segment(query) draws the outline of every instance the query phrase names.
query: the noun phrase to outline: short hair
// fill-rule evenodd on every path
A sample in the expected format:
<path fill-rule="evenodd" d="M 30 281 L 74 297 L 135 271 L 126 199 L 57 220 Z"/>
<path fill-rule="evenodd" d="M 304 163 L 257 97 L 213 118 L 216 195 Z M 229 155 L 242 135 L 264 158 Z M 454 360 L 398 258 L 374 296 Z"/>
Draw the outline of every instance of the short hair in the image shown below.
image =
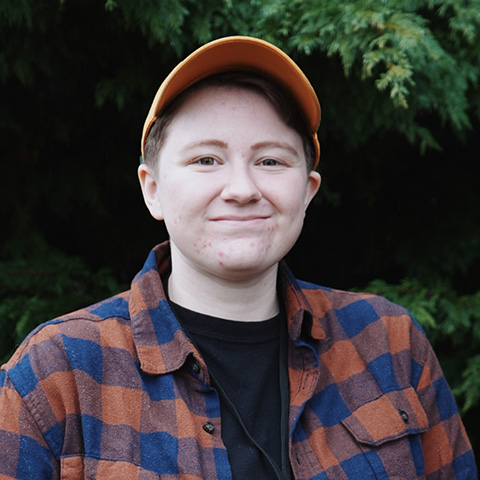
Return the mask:
<path fill-rule="evenodd" d="M 312 170 L 315 162 L 315 148 L 304 117 L 301 110 L 289 92 L 276 83 L 264 76 L 254 73 L 243 71 L 232 71 L 218 74 L 205 78 L 188 88 L 180 94 L 168 105 L 155 121 L 150 130 L 145 141 L 144 156 L 143 161 L 152 168 L 156 168 L 161 150 L 166 140 L 168 127 L 172 122 L 180 107 L 192 93 L 206 87 L 237 87 L 247 89 L 262 94 L 272 105 L 286 124 L 300 135 L 304 148 L 307 170 Z"/>

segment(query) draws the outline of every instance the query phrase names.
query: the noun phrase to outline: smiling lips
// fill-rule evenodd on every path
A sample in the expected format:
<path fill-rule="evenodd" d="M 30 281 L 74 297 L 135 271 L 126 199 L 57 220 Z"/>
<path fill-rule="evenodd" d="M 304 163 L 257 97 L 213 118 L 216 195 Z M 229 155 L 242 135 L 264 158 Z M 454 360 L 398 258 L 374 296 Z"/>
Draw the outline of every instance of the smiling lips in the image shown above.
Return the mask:
<path fill-rule="evenodd" d="M 226 216 L 221 216 L 212 218 L 211 221 L 219 224 L 245 227 L 249 225 L 253 226 L 262 223 L 270 217 L 270 215 L 259 215 L 237 216 L 228 215 Z"/>
<path fill-rule="evenodd" d="M 230 222 L 248 222 L 258 220 L 264 220 L 270 217 L 269 215 L 253 215 L 243 216 L 228 215 L 224 216 L 212 217 L 211 221 L 221 222 L 219 221 Z"/>

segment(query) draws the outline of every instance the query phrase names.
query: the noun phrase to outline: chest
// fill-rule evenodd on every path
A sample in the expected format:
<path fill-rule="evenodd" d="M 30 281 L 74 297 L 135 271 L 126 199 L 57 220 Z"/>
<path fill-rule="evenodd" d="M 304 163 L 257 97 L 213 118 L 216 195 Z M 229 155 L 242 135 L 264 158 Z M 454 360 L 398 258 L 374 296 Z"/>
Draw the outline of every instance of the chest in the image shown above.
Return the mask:
<path fill-rule="evenodd" d="M 135 367 L 123 369 L 123 381 L 112 378 L 100 386 L 90 378 L 77 379 L 82 388 L 77 391 L 78 412 L 67 416 L 62 453 L 62 478 L 70 478 L 67 473 L 81 466 L 85 472 L 84 478 L 181 478 L 186 474 L 192 478 L 231 479 L 231 470 L 227 452 L 222 437 L 221 409 L 218 394 L 208 383 L 205 374 L 195 361 L 190 361 L 179 371 L 164 375 L 146 375 Z M 296 478 L 303 479 L 423 479 L 423 462 L 420 435 L 426 428 L 426 419 L 414 391 L 408 388 L 379 395 L 352 411 L 345 401 L 347 388 L 318 378 L 326 373 L 319 369 L 290 376 L 290 462 Z M 351 384 L 352 393 L 359 386 Z M 135 475 L 125 474 L 135 469 Z"/>

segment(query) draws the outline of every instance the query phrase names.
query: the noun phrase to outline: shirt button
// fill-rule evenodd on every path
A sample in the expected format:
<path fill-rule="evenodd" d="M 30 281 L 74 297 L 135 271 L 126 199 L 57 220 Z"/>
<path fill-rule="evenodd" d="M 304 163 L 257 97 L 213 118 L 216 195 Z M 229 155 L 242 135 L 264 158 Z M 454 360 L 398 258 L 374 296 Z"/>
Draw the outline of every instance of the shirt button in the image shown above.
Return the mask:
<path fill-rule="evenodd" d="M 197 374 L 200 372 L 200 366 L 197 360 L 193 360 L 191 365 L 194 373 Z"/>
<path fill-rule="evenodd" d="M 215 426 L 210 422 L 205 422 L 203 426 L 204 431 L 208 433 L 209 434 L 213 434 L 215 430 Z"/>
<path fill-rule="evenodd" d="M 399 413 L 401 417 L 404 422 L 404 423 L 408 423 L 409 419 L 409 416 L 407 412 L 401 409 L 399 409 Z"/>

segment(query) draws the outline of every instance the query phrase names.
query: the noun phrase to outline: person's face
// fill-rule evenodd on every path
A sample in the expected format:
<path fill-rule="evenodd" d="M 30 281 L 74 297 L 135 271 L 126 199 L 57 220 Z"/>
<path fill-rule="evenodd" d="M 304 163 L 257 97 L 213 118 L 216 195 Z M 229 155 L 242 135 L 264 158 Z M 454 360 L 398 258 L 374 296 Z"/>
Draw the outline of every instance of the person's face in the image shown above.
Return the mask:
<path fill-rule="evenodd" d="M 182 262 L 197 272 L 226 279 L 246 279 L 276 267 L 278 262 L 291 248 L 300 234 L 306 208 L 320 186 L 320 175 L 315 172 L 307 172 L 304 150 L 300 135 L 285 124 L 274 108 L 263 95 L 249 90 L 230 87 L 206 87 L 194 93 L 181 105 L 168 129 L 156 171 L 146 166 L 140 166 L 139 175 L 146 203 L 154 218 L 164 220 L 171 240 L 173 270 L 177 262 Z"/>

